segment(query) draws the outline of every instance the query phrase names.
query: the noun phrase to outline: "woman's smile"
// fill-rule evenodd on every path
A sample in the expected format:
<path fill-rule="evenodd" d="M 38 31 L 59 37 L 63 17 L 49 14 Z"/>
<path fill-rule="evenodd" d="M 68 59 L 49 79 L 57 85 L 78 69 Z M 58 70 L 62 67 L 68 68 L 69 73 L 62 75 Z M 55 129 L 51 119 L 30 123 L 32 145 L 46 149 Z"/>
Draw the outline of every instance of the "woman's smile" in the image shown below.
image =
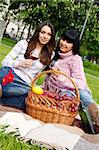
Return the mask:
<path fill-rule="evenodd" d="M 49 28 L 46 24 L 46 26 L 43 26 L 39 34 L 39 42 L 42 44 L 46 44 L 50 41 L 52 33 L 50 27 Z"/>
<path fill-rule="evenodd" d="M 73 43 L 68 43 L 66 40 L 60 39 L 59 48 L 60 46 L 60 51 L 64 53 L 66 53 L 70 51 L 71 49 L 72 51 Z"/>

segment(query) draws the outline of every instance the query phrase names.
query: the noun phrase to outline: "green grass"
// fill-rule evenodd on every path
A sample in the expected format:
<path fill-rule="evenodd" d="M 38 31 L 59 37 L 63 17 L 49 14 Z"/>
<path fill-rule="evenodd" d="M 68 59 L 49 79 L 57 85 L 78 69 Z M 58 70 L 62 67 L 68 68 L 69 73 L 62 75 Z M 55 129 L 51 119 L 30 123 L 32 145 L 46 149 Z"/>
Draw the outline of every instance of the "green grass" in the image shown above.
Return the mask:
<path fill-rule="evenodd" d="M 0 65 L 1 67 L 1 62 L 3 59 L 8 53 L 11 49 L 11 47 L 1 44 L 0 45 Z"/>
<path fill-rule="evenodd" d="M 89 74 L 90 74 L 99 78 L 99 71 L 95 70 L 97 71 L 87 68 L 84 68 L 84 71 Z"/>
<path fill-rule="evenodd" d="M 99 87 L 99 79 L 92 77 L 91 77 L 87 75 L 86 74 L 87 81 L 89 86 L 92 91 L 93 97 L 98 104 L 99 104 L 99 93 L 98 95 Z M 2 44 L 0 44 L 0 63 L 1 61 L 7 54 L 12 48 L 6 45 Z M 94 75 L 94 76 L 99 78 L 99 72 L 97 69 L 96 71 L 88 68 L 89 67 L 85 68 L 85 72 L 89 74 Z M 12 42 L 10 41 L 10 43 L 14 43 Z M 11 45 L 12 47 L 12 44 Z"/>
<path fill-rule="evenodd" d="M 41 147 L 35 144 L 35 145 L 32 144 L 28 142 L 23 142 L 19 140 L 18 139 L 17 137 L 10 134 L 5 133 L 0 131 L 0 150 L 46 150 L 48 149 L 44 147 L 46 146 L 42 147 Z"/>
<path fill-rule="evenodd" d="M 8 46 L 13 47 L 16 43 L 16 41 L 12 40 L 13 39 L 3 37 L 2 39 L 2 43 Z"/>
<path fill-rule="evenodd" d="M 84 63 L 84 66 L 85 72 L 95 76 L 98 77 L 99 77 L 99 65 L 95 64 L 93 64 L 93 63 L 88 61 L 84 61 L 83 65 Z"/>
<path fill-rule="evenodd" d="M 99 79 L 97 78 L 92 77 L 86 74 L 86 78 L 88 83 L 89 88 L 91 89 L 94 100 L 99 104 Z"/>

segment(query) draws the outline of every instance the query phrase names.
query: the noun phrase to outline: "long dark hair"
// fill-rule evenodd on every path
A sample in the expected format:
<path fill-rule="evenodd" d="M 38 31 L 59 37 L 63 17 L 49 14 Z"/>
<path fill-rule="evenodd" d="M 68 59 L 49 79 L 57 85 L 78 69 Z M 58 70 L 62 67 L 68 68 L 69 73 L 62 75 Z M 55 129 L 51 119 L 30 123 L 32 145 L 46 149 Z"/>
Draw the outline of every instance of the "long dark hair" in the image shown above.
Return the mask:
<path fill-rule="evenodd" d="M 60 51 L 59 42 L 60 44 L 60 39 L 63 39 L 70 43 L 73 43 L 73 47 L 72 51 L 75 56 L 76 54 L 80 55 L 79 48 L 80 50 L 80 43 L 79 36 L 79 32 L 77 31 L 73 28 L 72 28 L 68 30 L 64 32 L 63 32 L 57 44 L 55 52 L 55 59 L 56 61 L 59 57 L 58 52 Z"/>
<path fill-rule="evenodd" d="M 45 45 L 44 46 L 41 51 L 40 56 L 40 60 L 44 65 L 48 65 L 49 64 L 51 60 L 51 56 L 55 46 L 55 33 L 53 25 L 49 22 L 51 21 L 46 21 L 42 22 L 41 24 L 39 24 L 34 33 L 31 39 L 29 40 L 27 49 L 25 55 L 24 53 L 24 57 L 27 59 L 30 58 L 31 53 L 36 47 L 37 41 L 38 43 L 39 32 L 41 31 L 42 27 L 46 25 L 50 27 L 51 29 L 52 34 L 51 37 L 50 41 Z"/>

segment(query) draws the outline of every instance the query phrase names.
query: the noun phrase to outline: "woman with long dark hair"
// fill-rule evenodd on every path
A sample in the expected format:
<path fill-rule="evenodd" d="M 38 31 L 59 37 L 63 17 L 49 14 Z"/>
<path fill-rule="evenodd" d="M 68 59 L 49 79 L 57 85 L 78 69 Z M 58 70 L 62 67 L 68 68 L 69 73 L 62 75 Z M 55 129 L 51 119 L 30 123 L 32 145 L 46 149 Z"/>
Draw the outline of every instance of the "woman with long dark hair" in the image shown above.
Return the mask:
<path fill-rule="evenodd" d="M 99 109 L 97 105 L 93 99 L 90 91 L 87 84 L 84 72 L 84 69 L 82 59 L 79 53 L 80 44 L 79 37 L 79 32 L 72 28 L 67 31 L 63 32 L 63 33 L 60 38 L 56 48 L 56 53 L 55 58 L 56 62 L 52 68 L 61 71 L 65 73 L 72 78 L 75 82 L 79 90 L 80 95 L 80 99 L 83 105 L 88 108 L 88 110 L 90 113 L 94 122 L 99 126 Z M 58 77 L 52 74 L 46 78 L 45 84 L 45 88 L 48 88 L 48 90 L 53 92 L 53 90 L 58 91 L 64 94 L 64 89 L 67 88 L 73 90 L 74 87 L 73 86 L 71 82 L 67 80 L 62 76 L 59 75 Z M 70 90 L 69 93 L 67 94 L 70 94 Z M 72 91 L 71 94 L 73 94 Z"/>
<path fill-rule="evenodd" d="M 55 44 L 55 37 L 54 28 L 52 24 L 48 21 L 45 21 L 40 24 L 39 24 L 34 33 L 32 37 L 29 41 L 23 40 L 19 41 L 10 52 L 4 59 L 2 62 L 3 67 L 0 70 L 0 91 L 2 91 L 1 100 L 1 104 L 3 104 L 20 108 L 21 109 L 22 108 L 23 110 L 24 106 L 23 105 L 21 106 L 22 103 L 21 102 L 20 97 L 24 95 L 26 96 L 29 90 L 29 86 L 27 85 L 31 84 L 31 82 L 34 76 L 45 68 L 50 62 L 52 58 Z M 12 101 L 11 102 L 11 97 L 14 97 Z M 15 102 L 14 99 L 14 98 L 16 98 Z M 24 104 L 24 100 L 23 98 L 23 102 Z"/>

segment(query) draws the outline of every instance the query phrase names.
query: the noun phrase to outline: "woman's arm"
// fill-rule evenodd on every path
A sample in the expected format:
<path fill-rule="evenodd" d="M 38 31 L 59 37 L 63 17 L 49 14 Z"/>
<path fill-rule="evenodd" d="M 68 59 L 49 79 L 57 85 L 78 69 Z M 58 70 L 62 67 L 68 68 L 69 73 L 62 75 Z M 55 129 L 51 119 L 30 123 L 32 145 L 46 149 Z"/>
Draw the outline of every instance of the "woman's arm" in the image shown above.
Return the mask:
<path fill-rule="evenodd" d="M 85 89 L 87 86 L 85 75 L 84 70 L 83 63 L 81 57 L 77 55 L 75 55 L 73 59 L 73 61 L 71 71 L 71 77 L 73 78 L 79 89 Z"/>
<path fill-rule="evenodd" d="M 1 63 L 2 63 L 3 66 L 16 67 L 19 65 L 20 61 L 20 60 L 24 60 L 25 58 L 24 59 L 24 54 L 27 48 L 27 44 L 28 44 L 26 40 L 22 40 L 18 42 L 8 54 Z"/>
<path fill-rule="evenodd" d="M 74 55 L 70 63 L 70 69 L 69 67 L 70 71 L 70 76 L 74 81 L 79 89 L 85 89 L 87 86 L 86 80 L 84 72 L 83 63 L 81 57 L 78 55 Z M 62 82 L 65 86 L 67 86 L 71 88 L 75 88 L 74 87 L 71 81 L 64 77 L 65 76 L 59 75 L 58 78 L 58 80 Z M 67 64 L 65 69 L 65 67 L 63 68 L 60 67 L 62 66 L 58 66 L 58 62 L 57 61 L 57 65 L 53 67 L 55 69 L 63 72 L 67 74 L 68 76 L 68 71 L 67 66 L 68 66 Z"/>

